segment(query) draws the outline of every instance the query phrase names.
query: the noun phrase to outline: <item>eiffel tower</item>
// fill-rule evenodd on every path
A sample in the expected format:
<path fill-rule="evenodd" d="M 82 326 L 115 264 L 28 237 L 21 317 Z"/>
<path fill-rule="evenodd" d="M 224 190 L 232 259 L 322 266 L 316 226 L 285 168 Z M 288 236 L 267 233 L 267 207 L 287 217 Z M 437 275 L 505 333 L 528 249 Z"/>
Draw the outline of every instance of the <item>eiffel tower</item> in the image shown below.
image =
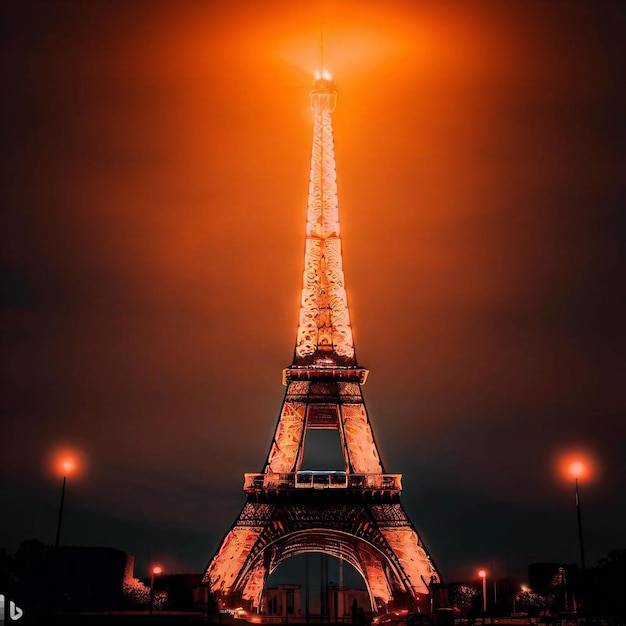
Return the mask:
<path fill-rule="evenodd" d="M 374 612 L 406 607 L 428 610 L 430 584 L 441 582 L 439 572 L 400 502 L 401 475 L 385 473 L 361 391 L 369 372 L 357 363 L 344 283 L 338 210 L 332 117 L 337 95 L 331 76 L 325 73 L 314 82 L 311 97 L 314 123 L 301 304 L 293 364 L 282 372 L 286 392 L 263 473 L 244 474 L 245 505 L 207 567 L 204 579 L 224 605 L 231 608 L 242 605 L 258 611 L 266 578 L 285 560 L 302 553 L 319 552 L 347 561 L 363 576 Z M 339 435 L 345 466 L 344 472 L 301 470 L 307 431 L 315 429 L 335 430 Z"/>

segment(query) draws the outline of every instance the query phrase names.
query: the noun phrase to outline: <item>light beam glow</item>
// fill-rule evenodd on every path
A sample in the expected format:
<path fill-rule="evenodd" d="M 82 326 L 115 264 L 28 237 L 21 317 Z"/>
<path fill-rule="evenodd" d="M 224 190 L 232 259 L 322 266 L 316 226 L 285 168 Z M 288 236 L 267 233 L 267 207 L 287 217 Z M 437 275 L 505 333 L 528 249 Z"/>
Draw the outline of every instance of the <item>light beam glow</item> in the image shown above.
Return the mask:
<path fill-rule="evenodd" d="M 82 473 L 85 465 L 83 456 L 78 450 L 70 448 L 56 449 L 52 454 L 49 462 L 49 466 L 53 474 L 60 477 L 67 477 L 76 475 Z"/>
<path fill-rule="evenodd" d="M 579 450 L 570 450 L 562 453 L 557 456 L 556 465 L 557 473 L 560 478 L 568 482 L 574 479 L 579 480 L 591 481 L 598 475 L 598 466 L 593 456 L 590 452 L 578 449 Z"/>

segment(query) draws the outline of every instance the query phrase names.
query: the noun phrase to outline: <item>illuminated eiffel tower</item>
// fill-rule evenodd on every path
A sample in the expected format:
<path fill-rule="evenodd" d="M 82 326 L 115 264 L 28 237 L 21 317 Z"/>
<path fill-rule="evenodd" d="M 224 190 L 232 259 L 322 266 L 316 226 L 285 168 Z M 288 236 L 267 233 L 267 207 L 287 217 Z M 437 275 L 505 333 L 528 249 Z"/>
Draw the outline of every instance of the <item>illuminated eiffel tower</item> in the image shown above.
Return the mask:
<path fill-rule="evenodd" d="M 329 74 L 315 80 L 311 96 L 314 124 L 301 307 L 293 364 L 282 372 L 286 391 L 271 447 L 262 473 L 245 475 L 246 503 L 206 569 L 205 578 L 215 595 L 228 607 L 243 605 L 258 610 L 266 578 L 285 560 L 302 553 L 321 552 L 347 561 L 363 576 L 374 611 L 405 607 L 429 609 L 429 585 L 440 582 L 440 576 L 421 539 L 400 503 L 401 475 L 384 472 L 361 391 L 369 372 L 357 364 L 344 283 L 337 195 L 332 117 L 337 95 Z M 301 471 L 307 431 L 314 429 L 337 430 L 345 464 L 345 472 Z"/>

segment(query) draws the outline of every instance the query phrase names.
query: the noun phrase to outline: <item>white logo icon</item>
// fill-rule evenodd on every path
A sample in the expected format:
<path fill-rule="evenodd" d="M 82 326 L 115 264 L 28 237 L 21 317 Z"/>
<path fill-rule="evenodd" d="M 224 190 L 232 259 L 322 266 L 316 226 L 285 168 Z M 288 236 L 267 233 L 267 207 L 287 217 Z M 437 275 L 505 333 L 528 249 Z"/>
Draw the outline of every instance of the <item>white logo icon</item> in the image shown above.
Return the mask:
<path fill-rule="evenodd" d="M 16 605 L 14 601 L 10 600 L 9 603 L 9 616 L 12 621 L 17 621 L 22 617 L 24 613 L 22 609 Z M 0 593 L 0 626 L 4 626 L 5 616 L 5 595 Z"/>
<path fill-rule="evenodd" d="M 16 605 L 15 602 L 11 601 L 10 600 L 9 613 L 10 618 L 12 621 L 16 621 L 20 619 L 23 615 L 23 610 Z"/>

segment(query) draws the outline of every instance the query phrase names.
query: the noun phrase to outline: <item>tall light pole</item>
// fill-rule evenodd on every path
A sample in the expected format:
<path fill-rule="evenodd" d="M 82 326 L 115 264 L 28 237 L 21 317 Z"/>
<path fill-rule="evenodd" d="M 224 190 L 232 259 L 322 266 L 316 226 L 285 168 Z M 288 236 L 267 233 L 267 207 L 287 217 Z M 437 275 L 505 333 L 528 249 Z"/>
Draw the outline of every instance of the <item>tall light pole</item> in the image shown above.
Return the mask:
<path fill-rule="evenodd" d="M 63 478 L 60 502 L 58 514 L 57 526 L 55 542 L 55 551 L 59 547 L 62 523 L 67 476 L 72 473 L 76 465 L 75 461 L 71 458 L 66 458 L 59 463 L 63 473 Z"/>
<path fill-rule="evenodd" d="M 149 610 L 149 614 L 151 617 L 153 613 L 155 594 L 155 589 L 154 585 L 155 581 L 155 575 L 161 575 L 163 570 L 162 567 L 157 565 L 157 566 L 152 567 L 151 572 L 150 593 Z"/>
<path fill-rule="evenodd" d="M 586 568 L 585 563 L 584 546 L 582 524 L 581 506 L 578 481 L 585 473 L 586 469 L 585 464 L 581 461 L 578 460 L 571 463 L 569 468 L 570 474 L 574 477 L 575 483 L 575 499 L 577 515 L 577 520 L 581 567 L 581 574 L 584 578 Z"/>
<path fill-rule="evenodd" d="M 486 584 L 487 572 L 484 568 L 478 571 L 478 575 L 482 580 L 483 605 L 483 619 L 484 621 L 484 616 L 487 610 L 487 605 Z"/>
<path fill-rule="evenodd" d="M 580 581 L 578 585 L 578 611 L 586 613 L 589 620 L 588 608 L 586 604 L 586 568 L 582 521 L 581 503 L 579 485 L 579 480 L 584 479 L 592 478 L 597 471 L 597 465 L 593 456 L 588 452 L 581 450 L 574 450 L 561 455 L 559 459 L 559 464 L 561 476 L 568 481 L 574 480 L 574 488 L 579 548 L 580 554 Z M 567 589 L 563 589 L 566 595 Z"/>
<path fill-rule="evenodd" d="M 581 504 L 579 490 L 579 478 L 582 478 L 587 472 L 587 468 L 584 462 L 580 460 L 574 460 L 569 467 L 569 471 L 575 482 L 575 498 L 580 556 L 581 566 L 580 586 L 579 595 L 579 611 L 581 606 L 583 611 L 587 612 L 586 586 L 586 570 L 583 535 L 582 523 Z M 589 614 L 587 613 L 587 619 L 589 619 Z"/>

